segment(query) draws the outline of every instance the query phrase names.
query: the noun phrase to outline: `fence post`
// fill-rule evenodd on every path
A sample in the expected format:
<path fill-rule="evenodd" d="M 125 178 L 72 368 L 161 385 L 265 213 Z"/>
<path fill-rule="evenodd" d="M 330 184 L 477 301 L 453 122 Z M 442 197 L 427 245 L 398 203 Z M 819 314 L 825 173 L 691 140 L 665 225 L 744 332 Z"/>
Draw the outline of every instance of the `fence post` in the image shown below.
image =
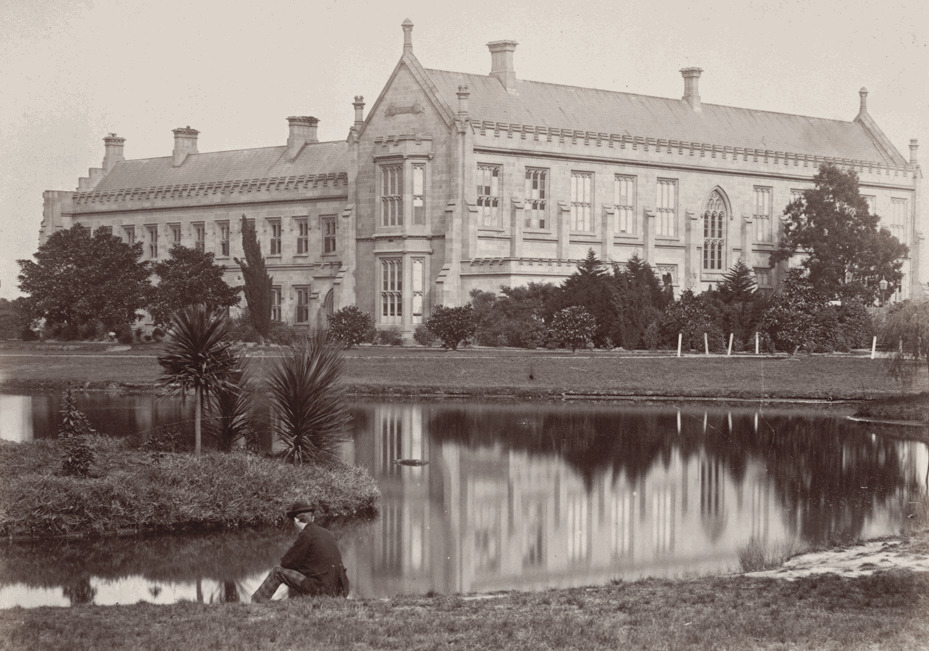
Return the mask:
<path fill-rule="evenodd" d="M 733 341 L 733 333 L 730 333 L 729 343 L 728 345 L 727 356 L 731 356 Z"/>
<path fill-rule="evenodd" d="M 875 359 L 876 355 L 876 350 L 877 336 L 874 336 L 872 341 L 871 354 L 871 360 Z"/>
<path fill-rule="evenodd" d="M 682 333 L 679 333 L 678 338 L 677 357 L 681 357 L 682 341 Z"/>
<path fill-rule="evenodd" d="M 708 337 L 708 333 L 704 332 L 705 353 L 705 354 L 709 356 Z"/>
<path fill-rule="evenodd" d="M 760 333 L 756 331 L 755 342 L 755 353 L 756 355 L 760 354 Z"/>

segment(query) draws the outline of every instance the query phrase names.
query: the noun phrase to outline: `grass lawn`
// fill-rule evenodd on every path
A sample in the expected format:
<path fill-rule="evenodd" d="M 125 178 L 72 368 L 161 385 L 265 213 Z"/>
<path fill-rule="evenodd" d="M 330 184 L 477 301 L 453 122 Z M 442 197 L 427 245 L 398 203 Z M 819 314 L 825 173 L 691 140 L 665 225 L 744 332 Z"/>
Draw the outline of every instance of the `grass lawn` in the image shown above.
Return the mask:
<path fill-rule="evenodd" d="M 883 397 L 916 392 L 929 386 L 924 367 L 908 387 L 889 379 L 882 359 L 871 360 L 868 355 L 766 356 L 689 355 L 682 357 L 616 352 L 533 351 L 513 349 L 472 349 L 448 352 L 437 349 L 382 347 L 364 347 L 346 352 L 344 381 L 355 394 L 395 396 L 437 395 L 442 396 L 540 398 L 620 396 L 774 399 L 857 399 Z M 75 346 L 73 350 L 41 345 L 28 347 L 11 345 L 0 349 L 0 390 L 62 388 L 69 382 L 86 388 L 150 391 L 161 371 L 156 359 L 161 347 L 152 344 L 118 352 Z M 249 350 L 252 366 L 261 375 L 279 354 L 274 348 Z"/>
<path fill-rule="evenodd" d="M 389 600 L 341 600 L 326 598 L 273 602 L 269 604 L 191 604 L 19 609 L 0 611 L 0 649 L 301 649 L 305 648 L 400 649 L 749 649 L 925 649 L 929 634 L 929 574 L 888 572 L 854 580 L 828 575 L 791 581 L 745 577 L 729 577 L 673 581 L 652 579 L 600 587 L 493 595 L 470 599 L 457 596 L 400 597 Z"/>

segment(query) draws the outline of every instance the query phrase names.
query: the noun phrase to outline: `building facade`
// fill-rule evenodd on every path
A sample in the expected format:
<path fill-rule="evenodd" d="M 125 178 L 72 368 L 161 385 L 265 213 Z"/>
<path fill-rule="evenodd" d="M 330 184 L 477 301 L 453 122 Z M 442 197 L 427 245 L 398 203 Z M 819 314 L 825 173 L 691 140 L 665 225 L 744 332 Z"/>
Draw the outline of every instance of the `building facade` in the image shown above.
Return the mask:
<path fill-rule="evenodd" d="M 107 135 L 102 166 L 80 180 L 76 191 L 46 191 L 40 239 L 78 222 L 91 228 L 106 227 L 129 242 L 143 241 L 147 259 L 164 259 L 175 242 L 213 252 L 231 284 L 240 284 L 241 219 L 254 220 L 274 287 L 273 318 L 314 329 L 326 327 L 326 314 L 352 304 L 371 314 L 378 328 L 396 327 L 408 337 L 436 304 L 461 305 L 475 288 L 496 293 L 501 287 L 565 280 L 591 248 L 605 262 L 624 262 L 636 253 L 679 290 L 691 289 L 698 293 L 716 284 L 739 258 L 755 270 L 758 287 L 775 289 L 787 265 L 770 268 L 767 261 L 782 231 L 782 209 L 797 194 L 810 187 L 821 163 L 830 162 L 858 172 L 861 190 L 884 225 L 909 249 L 896 299 L 924 294 L 929 278 L 924 236 L 927 229 L 915 139 L 905 159 L 868 114 L 866 89 L 860 89 L 858 116 L 847 122 L 701 103 L 699 91 L 700 68 L 683 68 L 683 98 L 669 99 L 521 80 L 515 75 L 515 41 L 490 42 L 491 73 L 484 75 L 426 69 L 413 54 L 411 22 L 404 21 L 402 56 L 366 116 L 364 98 L 354 97 L 355 118 L 344 141 L 318 142 L 315 117 L 290 117 L 287 144 L 256 149 L 199 153 L 196 128 L 175 128 L 172 156 L 127 161 L 122 137 Z"/>

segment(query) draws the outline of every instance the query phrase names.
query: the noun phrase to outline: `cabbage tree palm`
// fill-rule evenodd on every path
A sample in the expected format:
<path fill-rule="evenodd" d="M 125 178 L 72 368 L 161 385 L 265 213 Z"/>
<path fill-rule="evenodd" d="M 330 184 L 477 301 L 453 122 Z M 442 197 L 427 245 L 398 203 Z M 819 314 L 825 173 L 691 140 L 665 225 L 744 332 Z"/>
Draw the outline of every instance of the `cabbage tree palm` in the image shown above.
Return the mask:
<path fill-rule="evenodd" d="M 324 338 L 316 337 L 290 348 L 271 369 L 268 377 L 272 418 L 275 433 L 284 446 L 280 456 L 291 463 L 328 463 L 337 459 L 337 446 L 346 436 L 350 417 L 344 397 L 344 389 L 339 383 L 343 362 L 341 348 L 325 342 Z"/>
<path fill-rule="evenodd" d="M 168 336 L 165 351 L 157 360 L 164 370 L 158 384 L 173 394 L 185 395 L 192 389 L 195 395 L 195 454 L 199 455 L 201 450 L 201 427 L 203 406 L 208 399 L 230 383 L 232 373 L 237 365 L 237 356 L 233 350 L 230 335 L 230 323 L 222 310 L 209 311 L 203 304 L 188 307 L 172 315 L 167 331 Z"/>

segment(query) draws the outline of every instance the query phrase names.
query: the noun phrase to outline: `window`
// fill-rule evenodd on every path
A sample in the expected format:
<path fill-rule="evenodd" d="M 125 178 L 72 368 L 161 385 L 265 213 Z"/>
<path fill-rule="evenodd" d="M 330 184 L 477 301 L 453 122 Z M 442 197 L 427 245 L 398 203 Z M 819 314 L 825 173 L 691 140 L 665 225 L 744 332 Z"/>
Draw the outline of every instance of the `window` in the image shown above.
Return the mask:
<path fill-rule="evenodd" d="M 657 186 L 657 215 L 656 236 L 674 237 L 676 233 L 677 180 L 659 179 Z"/>
<path fill-rule="evenodd" d="M 123 234 L 125 242 L 131 246 L 135 244 L 135 226 L 123 226 Z"/>
<path fill-rule="evenodd" d="M 281 255 L 281 236 L 282 232 L 281 221 L 278 219 L 268 220 L 271 237 L 270 238 L 269 255 L 276 256 Z"/>
<path fill-rule="evenodd" d="M 593 174 L 584 172 L 571 172 L 571 227 L 574 232 L 592 232 L 592 190 Z"/>
<path fill-rule="evenodd" d="M 402 258 L 388 258 L 381 261 L 381 310 L 382 322 L 387 323 L 398 322 L 402 316 Z"/>
<path fill-rule="evenodd" d="M 219 236 L 219 255 L 222 257 L 228 257 L 230 254 L 230 227 L 228 221 L 221 221 L 216 223 Z"/>
<path fill-rule="evenodd" d="M 500 188 L 501 166 L 495 165 L 478 164 L 477 173 L 477 204 L 480 216 L 480 226 L 494 228 L 502 228 L 502 222 L 499 210 L 500 198 Z"/>
<path fill-rule="evenodd" d="M 655 268 L 656 273 L 663 286 L 669 285 L 673 286 L 677 286 L 677 265 L 656 265 Z"/>
<path fill-rule="evenodd" d="M 614 205 L 617 221 L 616 232 L 622 234 L 635 235 L 635 177 L 615 175 L 614 180 Z"/>
<path fill-rule="evenodd" d="M 726 207 L 723 199 L 718 191 L 714 191 L 708 201 L 704 216 L 703 265 L 703 271 L 722 271 L 724 267 L 724 258 L 726 215 Z"/>
<path fill-rule="evenodd" d="M 104 233 L 111 236 L 113 235 L 113 226 L 98 226 L 94 231 L 94 233 Z"/>
<path fill-rule="evenodd" d="M 773 230 L 771 209 L 772 207 L 772 189 L 768 187 L 754 187 L 754 210 L 755 232 L 755 241 L 769 243 L 773 241 Z"/>
<path fill-rule="evenodd" d="M 172 246 L 176 246 L 181 244 L 182 238 L 181 224 L 170 224 L 169 227 L 171 235 Z"/>
<path fill-rule="evenodd" d="M 547 229 L 547 169 L 527 169 L 525 180 L 525 195 L 526 199 L 525 208 L 525 227 L 532 229 Z"/>
<path fill-rule="evenodd" d="M 381 226 L 401 226 L 403 222 L 402 189 L 402 165 L 389 165 L 381 168 Z"/>
<path fill-rule="evenodd" d="M 758 289 L 772 289 L 771 267 L 754 267 L 755 277 L 755 281 Z"/>
<path fill-rule="evenodd" d="M 148 243 L 148 253 L 150 259 L 156 259 L 158 256 L 158 225 L 147 225 L 146 227 Z"/>
<path fill-rule="evenodd" d="M 275 322 L 281 322 L 281 287 L 275 285 L 271 290 L 271 320 Z"/>
<path fill-rule="evenodd" d="M 425 225 L 425 219 L 424 193 L 425 179 L 425 164 L 412 164 L 413 184 L 412 192 L 413 210 L 413 225 Z"/>
<path fill-rule="evenodd" d="M 795 189 L 791 189 L 790 194 L 790 201 L 792 202 L 796 200 L 804 198 L 804 190 Z"/>
<path fill-rule="evenodd" d="M 308 230 L 309 228 L 308 219 L 304 217 L 295 218 L 297 229 L 297 255 L 305 255 L 309 253 L 308 244 Z"/>
<path fill-rule="evenodd" d="M 424 258 L 413 258 L 411 271 L 412 275 L 412 311 L 413 323 L 422 323 L 423 311 L 424 283 Z"/>
<path fill-rule="evenodd" d="M 309 287 L 302 286 L 300 287 L 296 287 L 295 290 L 297 300 L 296 311 L 296 323 L 307 323 L 309 320 Z"/>
<path fill-rule="evenodd" d="M 905 237 L 907 217 L 907 200 L 900 198 L 892 198 L 892 211 L 889 231 L 900 241 L 905 243 Z"/>
<path fill-rule="evenodd" d="M 321 222 L 322 240 L 323 248 L 322 252 L 325 254 L 331 254 L 336 252 L 336 230 L 337 224 L 335 216 L 321 216 Z"/>
<path fill-rule="evenodd" d="M 203 222 L 192 224 L 195 236 L 195 249 L 201 252 L 205 251 L 205 226 Z"/>

